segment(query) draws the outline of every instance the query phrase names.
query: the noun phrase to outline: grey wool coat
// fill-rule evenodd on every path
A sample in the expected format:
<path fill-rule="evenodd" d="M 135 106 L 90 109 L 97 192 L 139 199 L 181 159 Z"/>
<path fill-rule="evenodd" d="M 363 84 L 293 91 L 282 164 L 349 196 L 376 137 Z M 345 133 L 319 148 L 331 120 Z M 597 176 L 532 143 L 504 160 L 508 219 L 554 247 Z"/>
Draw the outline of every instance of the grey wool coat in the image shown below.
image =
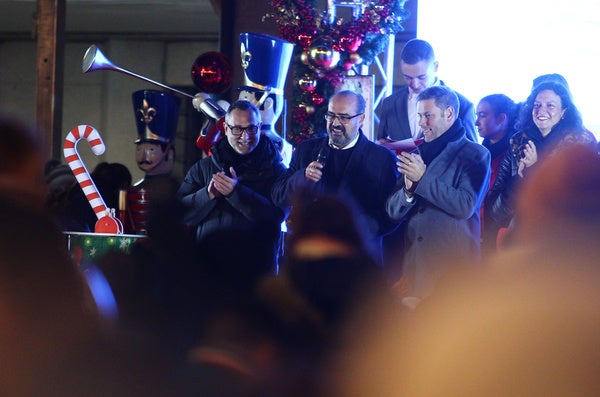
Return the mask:
<path fill-rule="evenodd" d="M 411 295 L 423 298 L 429 294 L 438 280 L 454 267 L 476 264 L 480 259 L 480 215 L 479 211 L 489 183 L 490 173 L 490 152 L 479 144 L 470 141 L 464 137 L 448 143 L 444 149 L 431 161 L 416 188 L 412 203 L 407 200 L 404 190 L 404 179 L 400 178 L 398 187 L 386 202 L 386 210 L 391 218 L 405 222 L 405 251 L 403 261 L 403 273 L 411 282 L 413 289 Z"/>

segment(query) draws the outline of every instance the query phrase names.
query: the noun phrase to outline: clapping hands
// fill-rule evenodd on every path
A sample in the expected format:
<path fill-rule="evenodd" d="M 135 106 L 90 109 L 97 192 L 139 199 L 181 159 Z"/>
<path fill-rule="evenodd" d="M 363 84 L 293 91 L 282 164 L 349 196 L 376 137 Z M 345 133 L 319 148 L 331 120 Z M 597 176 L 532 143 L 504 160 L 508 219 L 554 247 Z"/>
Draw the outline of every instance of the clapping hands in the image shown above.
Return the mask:
<path fill-rule="evenodd" d="M 227 176 L 227 174 L 223 171 L 218 172 L 214 174 L 207 188 L 209 197 L 213 199 L 223 196 L 228 196 L 232 193 L 238 182 L 237 175 L 233 167 L 228 168 L 232 177 Z"/>
<path fill-rule="evenodd" d="M 523 151 L 523 157 L 519 161 L 518 169 L 518 173 L 521 178 L 523 177 L 523 173 L 526 168 L 530 167 L 537 162 L 538 158 L 537 149 L 535 145 L 532 141 L 528 141 L 524 146 Z"/>

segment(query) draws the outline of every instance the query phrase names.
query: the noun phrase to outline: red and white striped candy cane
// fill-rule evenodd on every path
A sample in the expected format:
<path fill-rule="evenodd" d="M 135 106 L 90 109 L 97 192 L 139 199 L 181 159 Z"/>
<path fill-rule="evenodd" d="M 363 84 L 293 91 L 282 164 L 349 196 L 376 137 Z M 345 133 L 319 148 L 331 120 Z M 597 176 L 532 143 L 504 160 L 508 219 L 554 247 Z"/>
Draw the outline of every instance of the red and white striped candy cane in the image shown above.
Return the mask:
<path fill-rule="evenodd" d="M 89 125 L 78 125 L 69 132 L 65 138 L 63 151 L 66 160 L 77 180 L 98 219 L 105 216 L 107 212 L 107 208 L 105 203 L 85 166 L 81 160 L 76 147 L 77 142 L 81 139 L 86 139 L 89 143 L 94 154 L 99 155 L 103 154 L 105 150 L 105 146 L 99 132 L 93 127 Z"/>
<path fill-rule="evenodd" d="M 95 225 L 95 233 L 123 234 L 124 230 L 122 222 L 113 216 L 114 209 L 108 210 L 104 201 L 90 176 L 77 151 L 76 145 L 79 140 L 85 138 L 90 144 L 94 154 L 99 155 L 105 152 L 105 146 L 99 133 L 94 127 L 87 125 L 79 125 L 71 130 L 67 135 L 65 139 L 63 152 L 68 164 L 78 181 L 98 219 Z"/>

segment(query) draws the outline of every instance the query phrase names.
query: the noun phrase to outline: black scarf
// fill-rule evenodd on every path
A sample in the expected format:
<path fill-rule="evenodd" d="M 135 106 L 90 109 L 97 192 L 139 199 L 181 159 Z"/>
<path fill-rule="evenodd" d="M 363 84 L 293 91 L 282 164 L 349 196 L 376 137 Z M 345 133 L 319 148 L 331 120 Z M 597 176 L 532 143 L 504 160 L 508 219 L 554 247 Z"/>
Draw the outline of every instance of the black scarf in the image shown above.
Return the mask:
<path fill-rule="evenodd" d="M 262 136 L 256 148 L 250 153 L 243 155 L 236 152 L 226 138 L 222 139 L 215 145 L 215 149 L 213 154 L 215 162 L 229 175 L 229 168 L 233 167 L 239 175 L 249 172 L 252 174 L 264 171 L 272 166 L 274 159 L 278 159 L 278 154 L 272 142 L 267 137 Z"/>
<path fill-rule="evenodd" d="M 482 143 L 482 146 L 486 147 L 490 152 L 492 160 L 501 155 L 507 150 L 509 146 L 509 142 L 512 135 L 507 133 L 501 140 L 495 143 L 491 143 L 489 139 L 485 138 Z"/>
<path fill-rule="evenodd" d="M 464 137 L 465 135 L 465 130 L 460 119 L 457 119 L 451 127 L 447 131 L 437 138 L 430 142 L 423 142 L 419 147 L 420 154 L 425 164 L 428 165 L 436 158 L 447 145 L 448 143 L 456 141 Z"/>

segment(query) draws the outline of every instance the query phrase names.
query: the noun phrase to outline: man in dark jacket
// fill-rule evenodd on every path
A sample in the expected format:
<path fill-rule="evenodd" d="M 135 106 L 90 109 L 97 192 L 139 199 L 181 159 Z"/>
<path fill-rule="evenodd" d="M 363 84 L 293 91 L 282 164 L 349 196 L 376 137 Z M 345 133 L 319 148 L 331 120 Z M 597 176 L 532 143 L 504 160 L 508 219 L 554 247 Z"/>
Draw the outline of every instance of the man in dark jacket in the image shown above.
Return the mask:
<path fill-rule="evenodd" d="M 289 169 L 275 184 L 273 191 L 274 202 L 284 208 L 297 203 L 301 205 L 318 198 L 320 193 L 337 194 L 356 209 L 358 215 L 363 223 L 367 243 L 371 245 L 377 260 L 381 262 L 380 252 L 382 236 L 392 231 L 396 224 L 385 213 L 385 201 L 395 186 L 397 177 L 394 154 L 389 150 L 370 141 L 363 134 L 361 128 L 364 121 L 365 101 L 362 96 L 351 91 L 340 91 L 331 97 L 326 116 L 328 137 L 315 138 L 301 143 L 293 153 Z"/>
<path fill-rule="evenodd" d="M 260 133 L 261 117 L 258 109 L 250 102 L 240 99 L 230 106 L 225 117 L 225 138 L 218 141 L 211 151 L 211 156 L 206 157 L 194 164 L 185 177 L 177 195 L 188 209 L 183 222 L 196 229 L 196 237 L 198 241 L 217 231 L 225 229 L 244 229 L 260 227 L 263 232 L 256 239 L 273 249 L 273 266 L 276 265 L 280 236 L 281 224 L 285 215 L 284 210 L 274 205 L 271 199 L 271 191 L 274 181 L 285 172 L 285 167 L 277 150 L 271 140 L 262 138 Z"/>
<path fill-rule="evenodd" d="M 407 84 L 385 99 L 382 103 L 380 115 L 380 124 L 378 129 L 377 138 L 380 142 L 389 139 L 397 141 L 412 138 L 420 138 L 420 130 L 416 113 L 416 104 L 419 93 L 431 86 L 445 85 L 437 76 L 438 62 L 435 57 L 434 50 L 428 42 L 420 39 L 412 39 L 405 44 L 400 54 L 400 69 L 406 83 Z M 456 92 L 461 106 L 457 116 L 462 122 L 467 138 L 474 142 L 479 142 L 475 126 L 475 112 L 473 104 L 465 97 Z"/>

